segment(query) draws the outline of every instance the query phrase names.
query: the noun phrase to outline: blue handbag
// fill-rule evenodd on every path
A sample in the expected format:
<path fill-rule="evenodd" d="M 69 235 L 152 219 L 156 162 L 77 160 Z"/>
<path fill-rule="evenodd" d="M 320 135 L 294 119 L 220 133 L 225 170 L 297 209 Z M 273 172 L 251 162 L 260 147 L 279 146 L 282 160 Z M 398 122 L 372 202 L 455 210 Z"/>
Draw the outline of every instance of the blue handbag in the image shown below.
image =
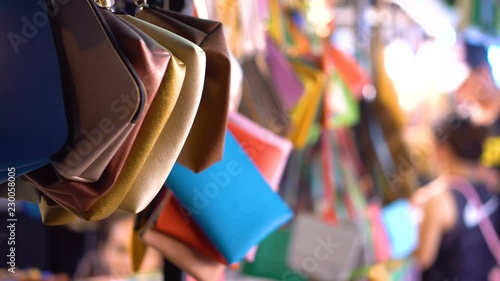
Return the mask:
<path fill-rule="evenodd" d="M 391 258 L 395 260 L 403 259 L 409 257 L 416 248 L 418 244 L 418 236 L 419 232 L 418 227 L 414 219 L 412 207 L 410 203 L 407 200 L 401 199 L 391 203 L 382 209 L 382 220 L 388 236 L 391 247 Z"/>
<path fill-rule="evenodd" d="M 230 264 L 242 260 L 250 249 L 292 218 L 292 212 L 284 202 L 270 187 L 231 133 L 226 132 L 225 149 L 223 159 L 202 172 L 197 174 L 176 162 L 166 182 L 177 198 L 214 245 Z"/>
<path fill-rule="evenodd" d="M 2 22 L 0 26 L 0 36 L 5 39 L 0 41 L 0 105 L 0 129 L 2 137 L 0 148 L 0 183 L 7 180 L 7 168 L 16 167 L 16 177 L 50 163 L 49 158 L 61 150 L 67 141 L 68 135 L 68 127 L 63 96 L 58 58 L 45 1 L 17 0 L 17 1 L 0 1 L 0 18 Z"/>

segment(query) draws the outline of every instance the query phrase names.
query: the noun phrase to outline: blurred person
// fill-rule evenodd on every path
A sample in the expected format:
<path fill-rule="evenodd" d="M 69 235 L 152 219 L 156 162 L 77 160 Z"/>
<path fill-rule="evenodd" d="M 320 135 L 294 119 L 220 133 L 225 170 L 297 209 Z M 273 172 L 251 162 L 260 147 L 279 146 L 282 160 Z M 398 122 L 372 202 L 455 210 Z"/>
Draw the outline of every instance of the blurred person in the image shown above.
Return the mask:
<path fill-rule="evenodd" d="M 441 281 L 445 280 L 470 281 L 500 280 L 493 276 L 498 273 L 496 268 L 497 262 L 488 247 L 479 227 L 479 219 L 471 220 L 471 212 L 476 211 L 468 205 L 467 198 L 457 191 L 452 189 L 446 176 L 457 176 L 469 180 L 480 196 L 491 221 L 494 225 L 498 237 L 500 233 L 500 195 L 488 187 L 488 180 L 481 175 L 487 175 L 488 171 L 480 163 L 480 157 L 482 153 L 482 145 L 487 135 L 487 129 L 483 127 L 476 127 L 469 122 L 456 114 L 452 114 L 439 124 L 433 128 L 436 141 L 436 150 L 434 154 L 437 161 L 436 168 L 441 172 L 442 176 L 433 181 L 414 194 L 413 201 L 422 211 L 422 219 L 420 227 L 420 244 L 415 252 L 414 256 L 423 271 L 423 281 Z"/>
<path fill-rule="evenodd" d="M 129 214 L 121 213 L 116 213 L 104 221 L 98 231 L 98 245 L 97 249 L 89 251 L 82 259 L 79 264 L 74 277 L 75 280 L 110 280 L 113 278 L 123 278 L 133 275 L 132 264 L 130 255 L 131 239 L 134 221 L 134 216 Z M 139 272 L 151 272 L 161 270 L 162 266 L 162 259 L 160 254 L 148 247 L 144 261 Z"/>
<path fill-rule="evenodd" d="M 484 148 L 484 152 L 481 158 L 482 163 L 489 167 L 495 167 L 498 172 L 496 181 L 500 183 L 500 90 L 496 84 L 494 75 L 493 68 L 488 57 L 488 46 L 485 42 L 489 41 L 488 38 L 476 32 L 472 31 L 465 34 L 464 51 L 464 58 L 470 70 L 470 74 L 463 84 L 458 89 L 455 96 L 461 111 L 468 115 L 473 123 L 477 125 L 486 126 L 489 128 L 489 138 L 485 141 Z M 498 185 L 494 187 L 499 191 L 500 189 Z"/>

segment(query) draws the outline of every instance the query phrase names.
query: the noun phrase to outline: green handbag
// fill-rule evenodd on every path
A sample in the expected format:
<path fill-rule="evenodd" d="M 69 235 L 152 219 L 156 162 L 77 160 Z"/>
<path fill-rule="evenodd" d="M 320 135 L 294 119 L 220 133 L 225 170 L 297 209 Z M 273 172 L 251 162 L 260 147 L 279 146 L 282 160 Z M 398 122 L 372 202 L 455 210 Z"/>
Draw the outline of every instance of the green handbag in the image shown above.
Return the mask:
<path fill-rule="evenodd" d="M 245 275 L 268 278 L 283 281 L 306 281 L 307 278 L 291 269 L 287 264 L 287 254 L 289 241 L 291 236 L 291 232 L 289 229 L 279 230 L 273 233 L 269 236 L 260 244 L 254 262 L 244 262 L 242 272 Z"/>

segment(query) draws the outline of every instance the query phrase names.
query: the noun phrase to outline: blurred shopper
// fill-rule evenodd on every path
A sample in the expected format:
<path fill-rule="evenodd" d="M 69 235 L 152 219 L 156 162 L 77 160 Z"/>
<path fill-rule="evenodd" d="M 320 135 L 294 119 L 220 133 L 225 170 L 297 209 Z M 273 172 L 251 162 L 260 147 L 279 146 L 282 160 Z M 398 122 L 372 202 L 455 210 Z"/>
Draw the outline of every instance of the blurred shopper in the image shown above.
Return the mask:
<path fill-rule="evenodd" d="M 484 148 L 484 152 L 481 158 L 482 163 L 487 166 L 496 168 L 500 177 L 500 90 L 496 84 L 493 69 L 488 57 L 488 48 L 482 41 L 487 40 L 472 31 L 473 36 L 466 36 L 474 39 L 466 39 L 464 45 L 464 54 L 465 60 L 471 71 L 469 76 L 456 93 L 456 98 L 459 105 L 459 109 L 468 114 L 475 125 L 489 126 L 489 138 L 485 141 Z M 499 186 L 495 186 L 496 190 L 500 190 Z"/>
<path fill-rule="evenodd" d="M 129 277 L 133 274 L 130 253 L 131 239 L 134 220 L 133 215 L 122 213 L 116 213 L 104 221 L 98 232 L 99 243 L 97 249 L 90 251 L 84 256 L 80 262 L 74 277 L 75 280 L 110 280 L 113 278 L 120 278 Z M 162 269 L 162 259 L 158 252 L 148 248 L 141 270 L 143 272 L 150 272 Z"/>
<path fill-rule="evenodd" d="M 457 176 L 469 180 L 480 196 L 485 210 L 494 225 L 498 237 L 500 230 L 500 196 L 487 187 L 487 183 L 481 175 L 487 173 L 479 162 L 482 151 L 482 145 L 487 135 L 487 130 L 483 127 L 475 127 L 467 120 L 462 119 L 457 115 L 453 114 L 435 127 L 434 132 L 437 142 L 435 155 L 439 163 L 439 168 L 443 176 L 435 180 L 414 195 L 414 202 L 421 207 L 423 215 L 420 232 L 420 244 L 415 253 L 415 258 L 424 271 L 423 280 L 436 281 L 471 281 L 500 280 L 493 277 L 497 263 L 478 227 L 480 220 L 479 216 L 474 216 L 477 212 L 462 194 L 450 188 L 447 176 Z"/>

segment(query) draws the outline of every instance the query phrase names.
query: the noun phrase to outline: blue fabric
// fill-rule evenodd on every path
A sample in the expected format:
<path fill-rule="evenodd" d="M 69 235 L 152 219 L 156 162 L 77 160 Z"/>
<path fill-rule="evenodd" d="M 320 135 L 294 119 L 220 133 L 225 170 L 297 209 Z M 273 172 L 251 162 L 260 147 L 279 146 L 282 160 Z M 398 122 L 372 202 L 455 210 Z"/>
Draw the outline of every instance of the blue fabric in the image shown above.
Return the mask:
<path fill-rule="evenodd" d="M 26 166 L 22 167 L 16 167 L 15 170 L 15 177 L 18 177 L 42 167 L 48 164 L 50 164 L 50 161 L 46 160 L 46 161 L 41 162 Z M 8 181 L 8 170 L 4 170 L 6 171 L 0 171 L 0 184 L 4 183 Z"/>
<path fill-rule="evenodd" d="M 223 159 L 209 168 L 197 174 L 177 163 L 173 168 L 166 182 L 171 190 L 214 245 L 227 260 L 230 264 L 242 260 L 249 250 L 282 225 L 292 218 L 292 212 L 280 197 L 271 189 L 255 166 L 231 133 L 227 132 Z"/>
<path fill-rule="evenodd" d="M 0 131 L 2 136 L 0 150 L 0 171 L 4 171 L 9 167 L 24 167 L 43 162 L 47 162 L 50 157 L 62 149 L 68 138 L 68 128 L 63 97 L 59 64 L 46 6 L 44 1 L 22 0 L 5 0 L 0 2 L 0 68 Z"/>
<path fill-rule="evenodd" d="M 411 205 L 407 200 L 400 199 L 388 205 L 382 209 L 382 219 L 390 241 L 391 247 L 391 258 L 396 259 L 402 259 L 410 256 L 418 244 L 418 228 L 413 217 L 413 213 Z"/>

